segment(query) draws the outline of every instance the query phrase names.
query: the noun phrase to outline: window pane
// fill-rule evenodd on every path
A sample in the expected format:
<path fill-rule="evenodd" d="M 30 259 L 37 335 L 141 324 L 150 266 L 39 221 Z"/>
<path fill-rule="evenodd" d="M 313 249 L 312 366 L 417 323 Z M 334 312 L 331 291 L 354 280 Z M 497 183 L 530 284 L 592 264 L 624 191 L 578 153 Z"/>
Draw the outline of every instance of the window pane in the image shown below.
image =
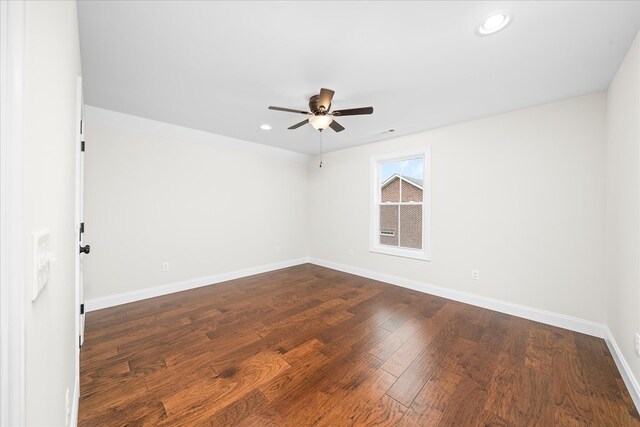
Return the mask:
<path fill-rule="evenodd" d="M 400 174 L 402 165 L 400 160 L 399 161 L 391 162 L 380 163 L 380 179 L 379 184 L 381 184 L 388 180 L 391 176 Z"/>
<path fill-rule="evenodd" d="M 400 179 L 399 179 L 402 163 L 399 161 L 395 162 L 382 163 L 380 166 L 380 182 L 381 188 L 380 199 L 382 203 L 389 202 L 400 202 Z"/>
<path fill-rule="evenodd" d="M 381 203 L 390 202 L 396 202 L 396 203 L 400 201 L 400 179 L 396 176 L 387 181 L 381 189 Z"/>
<path fill-rule="evenodd" d="M 398 229 L 399 205 L 382 205 L 380 208 L 380 235 L 379 239 L 381 245 L 398 246 Z"/>
<path fill-rule="evenodd" d="M 402 205 L 400 208 L 400 246 L 402 247 L 418 249 L 422 249 L 422 205 Z"/>
<path fill-rule="evenodd" d="M 400 162 L 401 164 L 401 168 L 400 172 L 403 176 L 419 180 L 424 180 L 424 157 L 419 157 L 417 158 L 404 160 Z"/>
<path fill-rule="evenodd" d="M 407 179 L 408 180 L 402 180 L 402 202 L 423 202 L 423 190 L 420 185 L 411 180 Z M 423 182 L 420 180 L 420 184 Z"/>
<path fill-rule="evenodd" d="M 422 202 L 423 185 L 424 177 L 424 157 L 419 158 L 404 160 L 401 163 L 401 167 L 400 172 L 402 176 L 402 202 Z"/>

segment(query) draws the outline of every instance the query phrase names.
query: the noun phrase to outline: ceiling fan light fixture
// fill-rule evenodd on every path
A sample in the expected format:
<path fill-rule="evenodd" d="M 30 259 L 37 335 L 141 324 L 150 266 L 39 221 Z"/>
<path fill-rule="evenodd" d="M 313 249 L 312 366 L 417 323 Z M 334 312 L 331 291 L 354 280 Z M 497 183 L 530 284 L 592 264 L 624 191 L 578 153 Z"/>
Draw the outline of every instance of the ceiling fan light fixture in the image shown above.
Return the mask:
<path fill-rule="evenodd" d="M 309 123 L 317 130 L 323 130 L 327 128 L 333 122 L 333 118 L 331 116 L 327 115 L 316 115 L 318 116 L 313 116 L 308 119 Z"/>
<path fill-rule="evenodd" d="M 479 26 L 476 31 L 478 35 L 483 36 L 493 34 L 503 29 L 511 22 L 512 18 L 510 14 L 505 11 L 502 11 L 493 13 L 483 20 Z"/>
<path fill-rule="evenodd" d="M 332 117 L 368 115 L 373 114 L 373 107 L 349 108 L 350 109 L 337 110 L 330 112 L 334 91 L 326 88 L 321 88 L 319 95 L 314 95 L 309 98 L 309 111 L 273 106 L 268 107 L 269 110 L 280 111 L 305 115 L 308 118 L 287 128 L 289 130 L 295 130 L 309 123 L 316 130 L 322 131 L 329 127 L 336 133 L 342 132 L 346 129 Z"/>
<path fill-rule="evenodd" d="M 262 124 L 260 127 L 260 129 L 265 130 L 270 130 L 273 128 L 268 124 Z"/>

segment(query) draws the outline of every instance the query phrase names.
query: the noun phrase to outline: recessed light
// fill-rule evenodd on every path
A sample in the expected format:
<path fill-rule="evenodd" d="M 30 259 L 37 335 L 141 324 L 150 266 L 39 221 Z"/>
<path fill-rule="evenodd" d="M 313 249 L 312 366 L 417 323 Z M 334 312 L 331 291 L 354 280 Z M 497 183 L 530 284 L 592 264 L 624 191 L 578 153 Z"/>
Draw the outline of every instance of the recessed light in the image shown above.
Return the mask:
<path fill-rule="evenodd" d="M 503 29 L 511 22 L 512 18 L 510 14 L 504 11 L 499 11 L 501 12 L 496 12 L 488 16 L 479 26 L 476 31 L 478 35 L 483 36 L 493 34 Z"/>
<path fill-rule="evenodd" d="M 269 125 L 267 124 L 263 124 L 259 127 L 263 130 L 270 130 L 273 128 Z"/>

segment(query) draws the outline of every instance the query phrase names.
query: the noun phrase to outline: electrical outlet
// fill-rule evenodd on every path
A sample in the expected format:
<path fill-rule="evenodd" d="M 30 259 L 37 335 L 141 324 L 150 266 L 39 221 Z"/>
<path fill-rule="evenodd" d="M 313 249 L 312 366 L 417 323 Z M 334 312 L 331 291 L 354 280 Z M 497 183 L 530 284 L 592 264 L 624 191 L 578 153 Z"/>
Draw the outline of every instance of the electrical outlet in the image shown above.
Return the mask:
<path fill-rule="evenodd" d="M 479 270 L 473 269 L 471 272 L 472 280 L 480 280 L 480 277 Z"/>
<path fill-rule="evenodd" d="M 348 249 L 348 254 L 351 256 L 355 255 L 354 254 L 354 250 L 352 249 Z"/>
<path fill-rule="evenodd" d="M 275 253 L 280 254 L 281 252 L 281 247 L 277 246 L 275 248 Z"/>
<path fill-rule="evenodd" d="M 163 262 L 162 265 L 162 271 L 164 272 L 168 272 L 169 270 L 169 263 L 167 262 Z"/>
<path fill-rule="evenodd" d="M 639 355 L 640 357 L 640 333 L 635 333 L 635 351 L 638 357 Z"/>

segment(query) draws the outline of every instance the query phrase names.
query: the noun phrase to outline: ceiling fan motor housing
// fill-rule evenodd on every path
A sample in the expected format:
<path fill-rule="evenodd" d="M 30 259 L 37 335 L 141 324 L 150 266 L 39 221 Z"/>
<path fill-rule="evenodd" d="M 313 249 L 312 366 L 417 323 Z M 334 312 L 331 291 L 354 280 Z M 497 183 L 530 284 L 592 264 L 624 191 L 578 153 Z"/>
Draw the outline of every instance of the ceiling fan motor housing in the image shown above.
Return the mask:
<path fill-rule="evenodd" d="M 331 105 L 330 103 L 326 110 L 320 107 L 319 102 L 319 95 L 313 95 L 309 100 L 309 107 L 311 112 L 315 115 L 326 115 L 330 109 Z"/>

